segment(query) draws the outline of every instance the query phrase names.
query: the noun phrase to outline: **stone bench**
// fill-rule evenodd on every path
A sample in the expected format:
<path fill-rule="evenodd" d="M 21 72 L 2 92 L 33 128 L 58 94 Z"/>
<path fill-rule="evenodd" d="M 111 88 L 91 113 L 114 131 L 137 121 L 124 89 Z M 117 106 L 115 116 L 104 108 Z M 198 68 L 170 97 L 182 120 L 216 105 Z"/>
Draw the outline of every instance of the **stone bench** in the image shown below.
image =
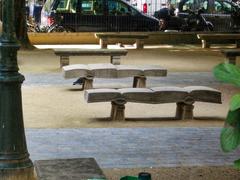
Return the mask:
<path fill-rule="evenodd" d="M 154 104 L 171 103 L 177 103 L 176 112 L 176 119 L 193 119 L 193 111 L 194 105 L 193 107 L 194 102 L 221 103 L 221 92 L 212 88 L 201 86 L 190 86 L 182 88 L 178 87 L 166 87 L 144 88 L 126 88 L 115 90 L 117 89 L 96 89 L 86 90 L 84 95 L 86 102 L 90 103 L 101 102 L 111 102 L 112 105 L 111 110 L 111 114 L 110 116 L 111 120 L 118 120 L 120 121 L 125 120 L 125 105 L 127 102 L 142 103 Z"/>
<path fill-rule="evenodd" d="M 126 55 L 128 51 L 127 50 L 123 48 L 115 49 L 80 49 L 77 48 L 73 49 L 54 49 L 55 54 L 58 56 L 60 56 L 60 67 L 62 67 L 68 65 L 69 65 L 69 56 L 110 56 L 110 61 L 112 64 L 119 65 L 120 63 L 120 57 Z"/>
<path fill-rule="evenodd" d="M 212 41 L 221 40 L 234 40 L 236 44 L 236 47 L 239 48 L 240 46 L 240 34 L 238 33 L 234 34 L 228 33 L 229 34 L 225 33 L 211 34 L 213 33 L 209 34 L 197 34 L 198 40 L 199 38 L 202 42 L 202 48 L 210 48 L 210 43 L 214 42 Z"/>
<path fill-rule="evenodd" d="M 76 78 L 80 78 L 82 81 L 83 85 L 83 89 L 92 89 L 93 87 L 93 78 L 117 78 L 134 77 L 133 83 L 133 87 L 137 87 L 141 88 L 146 87 L 146 77 L 149 76 L 166 76 L 168 71 L 164 68 L 154 65 L 140 65 L 136 66 L 130 65 L 124 65 L 102 64 L 90 64 L 86 65 L 82 64 L 73 64 L 75 65 L 70 65 L 62 67 L 63 71 L 63 75 L 65 79 Z"/>
<path fill-rule="evenodd" d="M 108 44 L 110 39 L 135 39 L 136 41 L 136 49 L 143 49 L 144 45 L 144 40 L 148 38 L 149 36 L 146 34 L 135 34 L 127 33 L 129 34 L 123 33 L 95 33 L 95 37 L 98 38 L 99 38 L 99 43 L 102 49 L 103 47 L 103 49 L 107 48 Z"/>
<path fill-rule="evenodd" d="M 236 63 L 236 57 L 239 56 L 240 56 L 240 50 L 238 49 L 223 49 L 222 48 L 221 53 L 224 54 L 228 62 L 235 65 Z"/>

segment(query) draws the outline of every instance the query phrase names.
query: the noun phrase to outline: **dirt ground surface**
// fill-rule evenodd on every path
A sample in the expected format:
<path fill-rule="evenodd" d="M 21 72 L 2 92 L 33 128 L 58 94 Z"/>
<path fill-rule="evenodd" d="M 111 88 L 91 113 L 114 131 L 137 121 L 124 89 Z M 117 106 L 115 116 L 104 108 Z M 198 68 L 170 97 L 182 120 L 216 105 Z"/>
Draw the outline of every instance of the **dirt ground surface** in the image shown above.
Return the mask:
<path fill-rule="evenodd" d="M 99 103 L 87 104 L 84 100 L 84 92 L 69 85 L 23 85 L 22 90 L 24 121 L 26 128 L 87 128 L 92 127 L 96 128 L 103 127 L 114 127 L 118 128 L 125 127 L 222 127 L 227 113 L 230 99 L 232 95 L 239 91 L 236 88 L 224 85 L 215 87 L 223 93 L 223 104 L 212 104 L 196 103 L 194 111 L 195 120 L 174 120 L 175 108 L 175 104 L 162 104 L 158 105 L 138 104 L 130 103 L 126 105 L 126 113 L 127 121 L 123 122 L 113 122 L 108 119 L 110 112 L 110 103 Z M 130 49 L 127 56 L 122 58 L 121 64 L 153 64 L 160 65 L 168 69 L 169 72 L 211 72 L 214 66 L 224 61 L 223 55 L 219 52 L 219 48 L 203 49 L 199 46 L 185 45 L 179 46 L 164 45 L 166 46 L 148 46 L 142 51 Z M 160 180 L 164 179 L 169 180 L 181 180 L 185 179 L 196 180 L 200 179 L 213 180 L 218 179 L 223 180 L 227 179 L 232 180 L 240 179 L 239 172 L 229 167 L 163 167 L 157 168 L 119 169 L 104 169 L 104 172 L 108 178 L 116 180 L 125 175 L 137 175 L 138 172 L 145 171 L 150 172 L 154 180 Z M 31 51 L 21 50 L 18 54 L 19 69 L 22 74 L 34 74 L 41 73 L 45 74 L 52 73 L 61 73 L 59 66 L 59 59 L 52 50 L 35 50 Z M 95 63 L 109 63 L 109 59 L 105 57 L 90 57 L 70 57 L 70 64 L 80 63 L 84 64 Z"/>

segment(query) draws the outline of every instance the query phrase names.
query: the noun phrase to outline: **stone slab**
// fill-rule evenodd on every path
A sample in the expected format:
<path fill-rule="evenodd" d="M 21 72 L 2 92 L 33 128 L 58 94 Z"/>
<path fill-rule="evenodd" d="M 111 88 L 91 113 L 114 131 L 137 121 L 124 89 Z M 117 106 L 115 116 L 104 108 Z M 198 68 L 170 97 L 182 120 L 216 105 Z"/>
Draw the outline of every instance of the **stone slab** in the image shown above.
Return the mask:
<path fill-rule="evenodd" d="M 94 77 L 103 78 L 116 78 L 117 76 L 117 72 L 116 67 L 112 64 L 89 64 L 88 67 L 89 67 L 89 71 L 92 71 L 92 73 Z"/>
<path fill-rule="evenodd" d="M 217 103 L 221 104 L 222 103 L 221 98 L 221 92 L 215 89 L 209 87 L 203 86 L 190 86 L 183 88 L 186 89 L 188 92 L 189 90 L 190 95 L 195 101 L 206 102 L 213 103 Z"/>
<path fill-rule="evenodd" d="M 94 158 L 77 158 L 73 159 L 64 159 L 44 160 L 38 160 L 34 162 L 38 179 L 39 180 L 77 180 L 98 179 L 105 179 L 105 177 L 102 171 L 97 163 Z"/>
<path fill-rule="evenodd" d="M 118 90 L 112 89 L 89 89 L 84 92 L 84 96 L 85 100 L 89 103 L 98 102 L 107 102 L 112 101 L 119 98 L 120 96 L 121 98 L 121 94 Z"/>
<path fill-rule="evenodd" d="M 145 103 L 151 103 L 152 101 L 154 92 L 150 89 L 146 88 L 121 88 L 123 89 L 119 89 L 119 90 L 124 98 L 127 102 L 136 102 L 140 103 L 138 102 Z"/>
<path fill-rule="evenodd" d="M 188 95 L 189 94 L 188 91 L 182 88 L 178 87 L 154 87 L 156 88 L 151 88 L 154 92 L 154 102 L 159 103 L 159 102 L 164 103 L 168 103 L 183 102 L 184 100 Z"/>
<path fill-rule="evenodd" d="M 129 65 L 116 65 L 117 70 L 117 74 L 118 78 L 128 77 L 139 76 L 144 75 L 142 70 L 143 69 L 137 66 Z"/>
<path fill-rule="evenodd" d="M 79 77 L 86 77 L 89 73 L 89 69 L 87 65 L 81 64 L 72 64 L 74 65 L 63 66 L 62 68 L 63 72 L 62 70 L 64 78 L 67 79 Z"/>

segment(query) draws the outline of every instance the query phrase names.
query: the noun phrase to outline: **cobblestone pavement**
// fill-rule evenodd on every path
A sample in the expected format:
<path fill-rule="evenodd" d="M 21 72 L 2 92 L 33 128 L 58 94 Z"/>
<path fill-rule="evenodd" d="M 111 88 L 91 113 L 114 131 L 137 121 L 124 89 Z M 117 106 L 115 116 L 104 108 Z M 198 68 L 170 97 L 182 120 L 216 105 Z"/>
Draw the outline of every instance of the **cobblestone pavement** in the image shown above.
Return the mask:
<path fill-rule="evenodd" d="M 102 169 L 103 168 L 121 168 L 154 167 L 194 166 L 213 165 L 211 166 L 226 165 L 230 165 L 234 160 L 239 159 L 240 151 L 236 151 L 232 153 L 223 153 L 220 148 L 219 141 L 220 128 L 83 128 L 81 129 L 26 129 L 26 135 L 28 144 L 28 148 L 32 160 L 66 158 L 75 158 L 94 157 Z"/>
<path fill-rule="evenodd" d="M 168 77 L 148 77 L 147 84 L 148 86 L 165 85 L 197 85 L 203 85 L 207 86 L 216 85 L 220 85 L 221 83 L 214 78 L 211 72 L 169 72 L 167 76 Z M 41 85 L 70 85 L 76 80 L 74 79 L 67 79 L 67 80 L 63 78 L 61 73 L 50 73 L 46 74 L 25 74 L 26 81 L 25 79 L 23 86 L 30 85 L 34 86 Z M 94 81 L 94 86 L 98 86 L 121 87 L 127 87 L 131 86 L 132 82 L 132 78 L 110 79 L 105 79 L 95 78 Z"/>

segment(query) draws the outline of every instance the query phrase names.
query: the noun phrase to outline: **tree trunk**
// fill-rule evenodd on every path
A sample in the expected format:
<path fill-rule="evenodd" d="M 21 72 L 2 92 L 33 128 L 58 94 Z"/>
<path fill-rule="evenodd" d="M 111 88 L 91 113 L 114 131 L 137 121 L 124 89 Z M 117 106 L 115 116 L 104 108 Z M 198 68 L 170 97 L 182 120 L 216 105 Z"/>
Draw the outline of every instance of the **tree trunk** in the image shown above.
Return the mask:
<path fill-rule="evenodd" d="M 33 47 L 30 43 L 27 33 L 27 29 L 26 14 L 25 0 L 15 0 L 15 20 L 16 36 L 19 41 L 21 45 L 21 48 L 26 49 L 32 49 Z"/>

